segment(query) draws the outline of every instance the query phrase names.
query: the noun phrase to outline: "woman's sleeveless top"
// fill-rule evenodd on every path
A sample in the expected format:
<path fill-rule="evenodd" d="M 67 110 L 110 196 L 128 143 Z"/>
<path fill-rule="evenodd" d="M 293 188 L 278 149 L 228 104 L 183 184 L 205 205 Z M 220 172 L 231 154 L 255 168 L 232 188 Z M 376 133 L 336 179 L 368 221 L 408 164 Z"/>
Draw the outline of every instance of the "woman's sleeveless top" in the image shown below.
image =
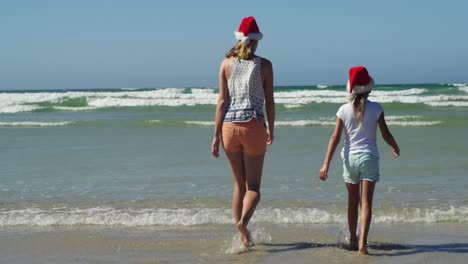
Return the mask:
<path fill-rule="evenodd" d="M 260 120 L 264 118 L 263 108 L 265 99 L 261 71 L 261 57 L 256 57 L 252 60 L 233 59 L 231 75 L 228 81 L 228 88 L 229 92 L 228 99 L 228 107 L 223 121 L 227 123 L 238 122 L 246 122 L 255 117 Z"/>

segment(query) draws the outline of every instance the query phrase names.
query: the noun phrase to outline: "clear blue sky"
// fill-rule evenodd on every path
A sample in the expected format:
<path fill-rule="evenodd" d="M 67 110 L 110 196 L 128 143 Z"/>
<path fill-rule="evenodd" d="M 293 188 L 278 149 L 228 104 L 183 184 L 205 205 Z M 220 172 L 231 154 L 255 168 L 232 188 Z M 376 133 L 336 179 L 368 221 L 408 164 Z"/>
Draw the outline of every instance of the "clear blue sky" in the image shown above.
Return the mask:
<path fill-rule="evenodd" d="M 274 66 L 276 85 L 345 84 L 348 67 L 356 65 L 365 65 L 378 83 L 451 83 L 468 82 L 468 0 L 373 0 L 281 1 L 161 0 L 84 0 L 76 1 L 54 0 L 13 0 L 0 2 L 0 90 L 11 89 L 156 87 L 216 87 L 219 65 L 224 53 L 236 43 L 233 33 L 244 16 L 254 15 L 264 36 L 256 53 L 271 60 Z"/>

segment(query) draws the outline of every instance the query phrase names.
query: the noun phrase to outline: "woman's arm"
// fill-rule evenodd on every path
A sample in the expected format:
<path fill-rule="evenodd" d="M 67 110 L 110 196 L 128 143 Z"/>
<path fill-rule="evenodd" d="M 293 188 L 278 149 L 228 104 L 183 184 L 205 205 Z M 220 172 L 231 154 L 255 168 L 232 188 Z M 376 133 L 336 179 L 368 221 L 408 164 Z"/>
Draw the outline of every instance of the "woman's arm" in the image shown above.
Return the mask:
<path fill-rule="evenodd" d="M 321 169 L 320 170 L 320 179 L 324 181 L 327 179 L 328 175 L 329 165 L 331 161 L 335 151 L 340 141 L 343 127 L 343 121 L 339 118 L 337 116 L 336 122 L 335 129 L 329 141 L 329 142 L 324 162 Z"/>
<path fill-rule="evenodd" d="M 268 125 L 268 133 L 267 144 L 270 145 L 273 143 L 274 138 L 275 116 L 275 104 L 274 100 L 273 81 L 273 70 L 272 63 L 266 59 L 262 59 L 262 74 L 263 82 L 265 97 L 265 103 L 266 113 Z"/>
<path fill-rule="evenodd" d="M 393 136 L 389 130 L 384 117 L 384 113 L 382 112 L 378 120 L 378 123 L 382 136 L 386 143 L 392 147 L 392 153 L 394 157 L 399 157 L 400 153 L 400 150 L 396 141 Z"/>
<path fill-rule="evenodd" d="M 219 150 L 220 140 L 222 128 L 224 114 L 227 108 L 228 95 L 227 80 L 227 68 L 229 60 L 225 59 L 221 64 L 219 74 L 219 93 L 216 110 L 215 115 L 214 135 L 213 139 L 211 152 L 214 157 L 219 157 Z"/>

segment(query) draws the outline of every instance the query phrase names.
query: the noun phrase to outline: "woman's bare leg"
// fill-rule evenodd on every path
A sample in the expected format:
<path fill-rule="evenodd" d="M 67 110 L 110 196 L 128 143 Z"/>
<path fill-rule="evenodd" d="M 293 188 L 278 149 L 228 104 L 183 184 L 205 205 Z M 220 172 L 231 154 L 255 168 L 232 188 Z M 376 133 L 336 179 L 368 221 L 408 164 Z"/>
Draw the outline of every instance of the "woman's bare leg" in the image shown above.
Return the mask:
<path fill-rule="evenodd" d="M 369 254 L 366 247 L 367 239 L 369 231 L 372 215 L 372 208 L 373 196 L 375 188 L 376 182 L 363 180 L 361 183 L 362 187 L 361 202 L 361 224 L 360 222 L 361 231 L 359 243 L 359 251 L 363 254 Z"/>
<path fill-rule="evenodd" d="M 232 206 L 233 214 L 235 219 L 236 225 L 240 220 L 242 216 L 243 206 L 243 202 L 246 192 L 246 180 L 244 160 L 244 156 L 242 152 L 236 152 L 234 153 L 226 153 L 228 158 L 232 173 L 233 177 L 233 183 Z M 239 236 L 242 243 L 247 239 L 244 234 L 240 231 Z"/>
<path fill-rule="evenodd" d="M 264 154 L 252 156 L 250 155 L 244 155 L 246 186 L 247 189 L 244 198 L 243 203 L 242 214 L 240 219 L 237 224 L 238 229 L 241 233 L 246 239 L 244 242 L 248 245 L 250 242 L 250 236 L 248 231 L 247 226 L 260 200 L 260 189 L 261 181 L 264 159 Z"/>

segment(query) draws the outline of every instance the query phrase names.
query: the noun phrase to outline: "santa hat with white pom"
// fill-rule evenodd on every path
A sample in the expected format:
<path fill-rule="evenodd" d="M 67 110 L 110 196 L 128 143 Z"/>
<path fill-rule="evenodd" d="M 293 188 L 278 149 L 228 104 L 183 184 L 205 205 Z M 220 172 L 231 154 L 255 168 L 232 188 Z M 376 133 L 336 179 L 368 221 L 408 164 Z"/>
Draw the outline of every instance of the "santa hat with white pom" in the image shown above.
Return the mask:
<path fill-rule="evenodd" d="M 347 85 L 347 89 L 348 93 L 356 95 L 357 94 L 361 94 L 371 92 L 374 86 L 374 81 L 370 75 L 369 74 L 366 68 L 362 66 L 358 66 L 356 67 L 352 67 L 349 71 L 349 79 Z"/>
<path fill-rule="evenodd" d="M 263 34 L 261 33 L 257 24 L 254 17 L 250 16 L 243 19 L 239 27 L 238 31 L 233 32 L 236 38 L 236 39 L 241 41 L 245 44 L 247 44 L 252 40 L 260 40 L 263 38 Z"/>

